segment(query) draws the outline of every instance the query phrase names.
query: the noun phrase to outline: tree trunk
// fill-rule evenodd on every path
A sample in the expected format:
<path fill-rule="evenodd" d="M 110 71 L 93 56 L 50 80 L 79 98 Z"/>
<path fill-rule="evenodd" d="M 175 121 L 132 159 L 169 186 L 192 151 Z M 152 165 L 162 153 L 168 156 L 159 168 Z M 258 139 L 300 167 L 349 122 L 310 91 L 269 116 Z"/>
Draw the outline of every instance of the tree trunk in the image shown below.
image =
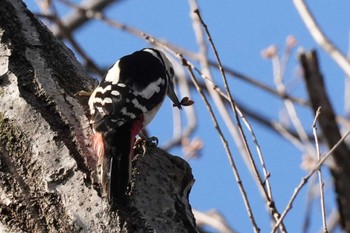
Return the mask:
<path fill-rule="evenodd" d="M 189 165 L 182 159 L 168 154 L 157 148 L 147 148 L 146 153 L 137 156 L 133 162 L 133 175 L 128 205 L 112 213 L 105 199 L 101 198 L 99 186 L 97 182 L 95 169 L 96 163 L 90 149 L 90 141 L 91 133 L 85 109 L 74 97 L 75 93 L 82 90 L 91 90 L 93 86 L 91 79 L 86 75 L 70 50 L 54 37 L 50 31 L 29 12 L 20 0 L 0 0 L 0 213 L 0 232 L 7 232 L 197 232 L 194 219 L 188 199 L 189 192 L 194 182 Z"/>

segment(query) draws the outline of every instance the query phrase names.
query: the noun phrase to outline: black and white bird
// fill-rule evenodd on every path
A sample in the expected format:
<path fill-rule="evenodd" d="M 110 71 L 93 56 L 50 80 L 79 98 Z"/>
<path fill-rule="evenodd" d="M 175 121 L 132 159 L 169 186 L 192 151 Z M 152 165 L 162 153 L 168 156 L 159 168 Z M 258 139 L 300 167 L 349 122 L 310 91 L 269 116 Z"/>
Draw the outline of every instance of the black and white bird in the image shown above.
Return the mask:
<path fill-rule="evenodd" d="M 106 193 L 111 204 L 119 204 L 124 198 L 130 180 L 131 168 L 131 162 L 133 154 L 133 147 L 136 135 L 147 125 L 150 123 L 160 108 L 167 94 L 173 102 L 175 106 L 181 109 L 181 105 L 174 91 L 174 80 L 175 74 L 172 65 L 163 52 L 152 48 L 146 48 L 123 57 L 113 65 L 99 85 L 93 92 L 89 100 L 89 105 L 91 116 L 91 123 L 93 128 L 94 134 L 93 140 L 94 150 L 99 159 L 101 170 L 101 182 L 104 192 Z"/>

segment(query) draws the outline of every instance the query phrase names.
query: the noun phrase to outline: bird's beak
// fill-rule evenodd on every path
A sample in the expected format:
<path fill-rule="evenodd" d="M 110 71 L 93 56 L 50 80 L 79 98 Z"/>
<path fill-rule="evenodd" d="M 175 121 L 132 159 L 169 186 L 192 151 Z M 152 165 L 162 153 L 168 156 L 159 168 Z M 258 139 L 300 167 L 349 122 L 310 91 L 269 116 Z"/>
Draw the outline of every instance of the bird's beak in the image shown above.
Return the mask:
<path fill-rule="evenodd" d="M 174 104 L 174 107 L 179 107 L 177 108 L 182 109 L 181 106 L 181 104 L 179 100 L 178 99 L 177 95 L 175 93 L 173 85 L 169 85 L 169 87 L 167 91 L 167 94 Z"/>

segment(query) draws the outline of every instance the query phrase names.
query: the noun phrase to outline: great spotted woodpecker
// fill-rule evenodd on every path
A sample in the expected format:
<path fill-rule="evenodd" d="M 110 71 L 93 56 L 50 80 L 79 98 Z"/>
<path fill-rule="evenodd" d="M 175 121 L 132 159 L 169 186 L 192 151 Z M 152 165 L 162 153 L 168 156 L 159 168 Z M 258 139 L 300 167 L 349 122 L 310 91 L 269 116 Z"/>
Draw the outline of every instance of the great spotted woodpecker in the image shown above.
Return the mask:
<path fill-rule="evenodd" d="M 99 159 L 101 170 L 101 182 L 104 192 L 106 193 L 111 204 L 119 204 L 124 200 L 126 191 L 130 180 L 131 166 L 135 136 L 152 120 L 164 101 L 167 94 L 173 102 L 175 106 L 181 109 L 181 105 L 174 91 L 174 78 L 175 74 L 172 65 L 163 52 L 152 48 L 146 48 L 123 57 L 113 65 L 99 85 L 93 92 L 89 100 L 89 105 L 91 116 L 91 122 L 94 133 L 93 140 L 94 150 Z"/>

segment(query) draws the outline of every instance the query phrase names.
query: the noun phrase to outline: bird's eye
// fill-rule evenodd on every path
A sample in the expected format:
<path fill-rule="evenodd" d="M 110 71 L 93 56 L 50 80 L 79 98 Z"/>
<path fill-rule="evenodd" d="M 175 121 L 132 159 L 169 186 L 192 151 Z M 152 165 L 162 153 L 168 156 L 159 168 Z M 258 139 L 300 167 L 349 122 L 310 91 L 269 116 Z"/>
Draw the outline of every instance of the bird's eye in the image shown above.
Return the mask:
<path fill-rule="evenodd" d="M 173 75 L 174 77 L 174 70 L 171 66 L 169 70 L 172 77 Z"/>

